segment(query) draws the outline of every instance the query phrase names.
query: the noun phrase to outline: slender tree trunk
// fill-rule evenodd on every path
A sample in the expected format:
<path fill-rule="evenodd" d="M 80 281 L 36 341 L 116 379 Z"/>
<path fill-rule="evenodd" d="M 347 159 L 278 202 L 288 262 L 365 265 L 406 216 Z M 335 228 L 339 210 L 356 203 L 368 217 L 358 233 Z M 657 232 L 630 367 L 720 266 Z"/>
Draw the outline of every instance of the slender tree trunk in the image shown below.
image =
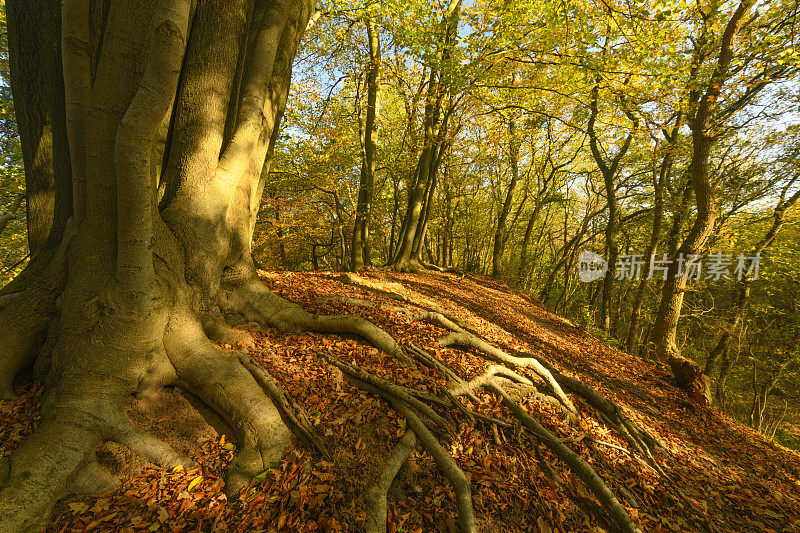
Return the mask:
<path fill-rule="evenodd" d="M 605 332 L 610 333 L 610 310 L 617 260 L 619 256 L 619 247 L 617 241 L 620 223 L 619 205 L 616 196 L 616 182 L 622 159 L 628 151 L 635 133 L 638 128 L 639 119 L 628 110 L 624 101 L 619 102 L 624 112 L 632 122 L 632 126 L 627 136 L 611 161 L 607 162 L 601 152 L 600 142 L 595 129 L 598 111 L 599 85 L 600 81 L 598 77 L 591 91 L 590 104 L 590 115 L 587 128 L 592 155 L 602 174 L 608 207 L 608 220 L 605 231 L 607 254 L 608 269 L 603 280 L 600 313 L 600 326 Z"/>
<path fill-rule="evenodd" d="M 753 280 L 749 275 L 738 283 L 736 306 L 732 316 L 718 342 L 709 354 L 706 361 L 704 372 L 707 376 L 711 377 L 719 360 L 725 357 L 734 334 L 740 327 L 746 314 L 750 298 L 750 287 Z M 800 190 L 788 199 L 784 199 L 786 191 L 797 179 L 793 179 L 785 189 L 782 197 L 773 211 L 773 220 L 770 228 L 762 239 L 756 244 L 751 253 L 751 257 L 760 256 L 775 240 L 786 222 L 785 212 L 800 200 Z"/>
<path fill-rule="evenodd" d="M 520 143 L 517 132 L 516 121 L 512 118 L 508 124 L 509 139 L 508 154 L 508 160 L 511 173 L 511 179 L 506 192 L 504 201 L 499 213 L 493 240 L 492 263 L 492 277 L 496 278 L 500 278 L 502 273 L 502 260 L 508 231 L 507 226 L 508 216 L 511 210 L 513 199 L 519 176 L 519 163 Z"/>
<path fill-rule="evenodd" d="M 639 352 L 635 342 L 639 335 L 641 313 L 645 294 L 650 281 L 651 274 L 650 267 L 650 258 L 655 252 L 660 238 L 661 228 L 663 221 L 664 203 L 663 192 L 674 162 L 678 138 L 682 121 L 682 115 L 679 111 L 675 126 L 667 139 L 667 144 L 657 177 L 653 181 L 654 190 L 653 221 L 650 240 L 644 255 L 645 267 L 634 298 L 626 343 L 626 351 L 631 354 Z"/>
<path fill-rule="evenodd" d="M 525 282 L 528 277 L 528 271 L 529 249 L 533 231 L 541 210 L 541 199 L 537 197 L 532 211 L 527 223 L 521 246 L 521 253 L 520 266 L 518 274 L 518 282 L 522 287 L 526 286 Z"/>
<path fill-rule="evenodd" d="M 364 129 L 361 172 L 355 221 L 352 236 L 350 270 L 356 272 L 370 263 L 369 248 L 369 230 L 374 184 L 375 162 L 377 135 L 378 96 L 380 83 L 381 53 L 380 48 L 379 33 L 371 16 L 367 15 L 366 23 L 369 43 L 370 62 L 367 68 L 367 108 Z"/>
<path fill-rule="evenodd" d="M 435 174 L 443 153 L 444 136 L 447 132 L 449 119 L 452 112 L 452 106 L 443 111 L 443 104 L 450 91 L 449 75 L 446 70 L 458 28 L 458 19 L 462 0 L 451 0 L 442 17 L 439 28 L 439 40 L 436 57 L 429 74 L 424 117 L 424 132 L 423 147 L 416 165 L 414 185 L 409 191 L 408 206 L 400 234 L 398 247 L 392 262 L 392 268 L 399 271 L 413 271 L 418 269 L 420 246 L 427 223 L 425 209 L 435 187 Z"/>

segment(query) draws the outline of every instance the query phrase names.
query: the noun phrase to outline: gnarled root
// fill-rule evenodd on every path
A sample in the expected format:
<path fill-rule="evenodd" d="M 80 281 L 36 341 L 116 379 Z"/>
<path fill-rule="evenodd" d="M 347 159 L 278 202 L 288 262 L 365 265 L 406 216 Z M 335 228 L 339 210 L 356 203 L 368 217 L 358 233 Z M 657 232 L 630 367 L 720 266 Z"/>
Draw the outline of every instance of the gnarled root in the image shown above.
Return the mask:
<path fill-rule="evenodd" d="M 348 365 L 340 361 L 331 354 L 322 352 L 322 356 L 329 363 L 337 367 L 349 377 L 361 384 L 368 386 L 371 392 L 376 392 L 390 401 L 400 401 L 414 409 L 436 425 L 451 434 L 455 433 L 453 426 L 426 404 L 417 398 L 412 390 L 389 382 L 371 374 L 359 368 Z"/>
<path fill-rule="evenodd" d="M 452 456 L 444 449 L 436 438 L 422 421 L 409 407 L 401 402 L 393 402 L 394 407 L 403 412 L 408 425 L 417 435 L 420 441 L 451 483 L 455 493 L 458 512 L 458 523 L 462 533 L 476 533 L 477 529 L 474 514 L 469 480 L 464 473 L 458 466 Z"/>
<path fill-rule="evenodd" d="M 384 470 L 377 481 L 365 491 L 363 498 L 366 508 L 366 533 L 385 533 L 387 517 L 387 495 L 393 481 L 399 471 L 417 445 L 417 437 L 413 430 L 408 429 L 393 450 L 388 459 Z"/>
<path fill-rule="evenodd" d="M 540 360 L 533 354 L 523 352 L 521 355 L 538 361 L 549 370 L 554 379 L 565 389 L 582 398 L 599 412 L 606 422 L 617 429 L 647 461 L 659 474 L 665 475 L 661 467 L 655 461 L 653 455 L 655 450 L 662 450 L 667 449 L 660 440 L 625 416 L 621 408 L 615 403 L 607 399 L 591 386 L 577 379 L 564 375 L 544 360 Z"/>
<path fill-rule="evenodd" d="M 100 432 L 78 413 L 68 419 L 45 418 L 22 447 L 15 451 L 10 458 L 9 472 L 4 486 L 0 491 L 0 533 L 16 533 L 43 529 L 55 501 L 66 494 L 69 484 L 80 470 L 93 459 L 92 455 L 101 442 Z"/>
<path fill-rule="evenodd" d="M 457 317 L 433 302 L 425 302 L 426 298 L 395 281 L 385 284 L 391 289 L 393 286 L 402 291 L 407 292 L 413 296 L 408 296 L 382 288 L 366 284 L 364 279 L 353 273 L 346 273 L 335 278 L 343 283 L 357 287 L 368 292 L 371 292 L 390 299 L 402 302 L 419 308 L 429 313 L 437 314 L 457 324 L 464 329 L 472 331 L 468 324 L 462 321 Z"/>
<path fill-rule="evenodd" d="M 105 440 L 115 440 L 129 447 L 132 451 L 161 466 L 170 467 L 180 464 L 187 465 L 191 463 L 188 458 L 176 453 L 167 445 L 132 425 L 124 413 L 125 390 L 114 380 L 97 380 L 73 386 L 73 380 L 67 380 L 64 385 L 48 391 L 42 406 L 42 422 L 22 446 L 11 455 L 6 479 L 0 494 L 0 533 L 41 530 L 55 501 L 71 491 L 90 491 L 107 490 L 113 486 L 115 480 L 97 464 L 96 449 Z"/>
<path fill-rule="evenodd" d="M 491 365 L 482 375 L 475 378 L 461 387 L 456 394 L 465 394 L 480 387 L 484 387 L 499 394 L 514 416 L 530 431 L 541 440 L 583 480 L 607 510 L 621 530 L 631 533 L 640 533 L 640 531 L 623 507 L 618 502 L 605 483 L 589 465 L 581 457 L 566 446 L 564 441 L 560 440 L 542 426 L 511 398 L 501 385 L 497 376 L 505 375 L 514 381 L 524 383 L 531 383 L 525 377 L 518 374 L 501 365 Z M 426 356 L 432 359 L 431 355 Z"/>
<path fill-rule="evenodd" d="M 433 423 L 433 429 L 443 427 L 452 433 L 452 426 L 428 406 L 409 393 L 408 389 L 381 379 L 363 370 L 343 363 L 330 354 L 322 353 L 323 357 L 331 364 L 342 370 L 349 382 L 361 389 L 382 397 L 404 414 L 408 426 L 430 454 L 451 483 L 454 489 L 458 511 L 458 521 L 462 531 L 472 533 L 477 532 L 469 483 L 465 474 L 458 466 L 453 458 L 441 445 L 432 431 L 419 415 L 420 412 Z M 377 527 L 382 515 L 385 528 L 385 501 L 382 514 L 375 514 L 372 519 L 368 517 L 368 525 L 373 519 L 372 526 Z"/>
<path fill-rule="evenodd" d="M 441 273 L 449 273 L 460 274 L 463 272 L 458 269 L 451 266 L 440 266 L 432 263 L 428 263 L 421 260 L 420 259 L 419 264 L 426 268 L 426 269 Z"/>
<path fill-rule="evenodd" d="M 221 315 L 221 313 L 215 313 L 219 316 L 207 315 L 202 319 L 203 330 L 209 339 L 220 344 L 235 345 L 250 349 L 255 348 L 255 342 L 253 337 L 248 331 L 236 328 L 228 324 Z"/>
<path fill-rule="evenodd" d="M 223 304 L 224 308 L 241 314 L 250 320 L 286 331 L 314 331 L 330 333 L 348 333 L 358 335 L 407 366 L 415 366 L 413 361 L 387 332 L 361 317 L 353 316 L 328 316 L 311 314 L 296 304 L 285 300 L 272 293 L 258 278 L 250 278 L 245 281 L 240 282 L 227 293 L 227 299 Z"/>
<path fill-rule="evenodd" d="M 549 371 L 537 359 L 514 357 L 480 339 L 471 333 L 463 332 L 453 332 L 440 338 L 437 342 L 442 346 L 464 346 L 473 348 L 499 362 L 525 368 L 530 368 L 543 379 L 553 393 L 570 413 L 577 419 L 580 415 L 578 411 Z"/>
<path fill-rule="evenodd" d="M 524 426 L 541 440 L 556 456 L 569 465 L 573 472 L 586 484 L 613 519 L 620 530 L 629 533 L 641 533 L 640 529 L 635 524 L 628 513 L 621 505 L 602 479 L 585 461 L 534 419 L 506 393 L 504 389 L 494 381 L 489 381 L 488 387 L 498 393 L 514 415 Z"/>
<path fill-rule="evenodd" d="M 442 313 L 431 311 L 427 311 L 413 316 L 413 320 L 429 322 L 439 325 L 444 328 L 454 332 L 463 332 L 466 330 L 454 321 L 446 317 Z"/>
<path fill-rule="evenodd" d="M 171 320 L 164 339 L 167 352 L 176 372 L 176 381 L 179 386 L 197 396 L 225 419 L 233 429 L 237 438 L 237 455 L 226 476 L 225 492 L 232 497 L 256 475 L 279 461 L 283 451 L 291 443 L 291 434 L 277 410 L 250 373 L 240 362 L 235 353 L 222 351 L 211 343 L 205 336 L 199 323 L 186 314 L 177 314 Z"/>
<path fill-rule="evenodd" d="M 243 366 L 248 369 L 259 384 L 270 397 L 274 403 L 290 421 L 292 425 L 299 433 L 319 450 L 329 461 L 332 457 L 331 453 L 324 444 L 321 437 L 315 432 L 312 425 L 305 412 L 272 378 L 267 371 L 246 354 L 239 354 L 239 359 Z"/>

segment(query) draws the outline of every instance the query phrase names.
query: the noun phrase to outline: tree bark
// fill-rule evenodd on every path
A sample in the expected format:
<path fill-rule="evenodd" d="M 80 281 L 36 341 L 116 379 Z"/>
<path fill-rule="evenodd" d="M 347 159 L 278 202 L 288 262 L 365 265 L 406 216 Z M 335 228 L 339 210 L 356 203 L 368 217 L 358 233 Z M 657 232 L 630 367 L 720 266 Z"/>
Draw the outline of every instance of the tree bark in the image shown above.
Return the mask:
<path fill-rule="evenodd" d="M 600 143 L 595 128 L 598 112 L 599 85 L 600 81 L 598 77 L 591 91 L 590 104 L 590 115 L 587 127 L 591 152 L 596 163 L 602 174 L 606 195 L 608 210 L 608 220 L 605 231 L 608 268 L 602 281 L 602 293 L 600 313 L 600 326 L 605 332 L 610 333 L 611 326 L 610 319 L 610 310 L 613 286 L 619 250 L 617 239 L 620 223 L 619 206 L 616 195 L 616 179 L 619 172 L 622 159 L 628 151 L 635 133 L 638 128 L 638 118 L 626 108 L 626 103 L 621 99 L 620 105 L 632 124 L 631 129 L 616 154 L 610 162 L 606 161 L 601 151 Z"/>
<path fill-rule="evenodd" d="M 502 261 L 507 234 L 507 223 L 515 191 L 519 177 L 519 162 L 520 144 L 517 131 L 516 121 L 512 117 L 508 124 L 509 139 L 508 152 L 508 160 L 511 173 L 511 179 L 507 188 L 504 201 L 499 213 L 496 228 L 493 239 L 492 264 L 492 277 L 499 278 L 502 273 Z"/>
<path fill-rule="evenodd" d="M 377 110 L 380 79 L 381 57 L 379 34 L 372 16 L 367 13 L 365 22 L 368 34 L 370 60 L 367 70 L 367 107 L 365 120 L 361 170 L 358 199 L 355 221 L 352 236 L 350 270 L 356 273 L 367 264 L 370 264 L 369 247 L 369 229 L 374 183 L 375 162 L 377 135 Z"/>
<path fill-rule="evenodd" d="M 695 111 L 690 124 L 692 131 L 692 155 L 689 168 L 690 179 L 696 200 L 697 215 L 690 232 L 677 251 L 679 258 L 702 253 L 714 227 L 716 212 L 713 191 L 709 178 L 708 166 L 711 148 L 715 138 L 716 118 L 714 114 L 733 59 L 735 38 L 747 12 L 753 3 L 749 0 L 740 3 L 725 26 L 716 65 L 704 92 L 697 102 Z M 656 357 L 669 363 L 676 375 L 679 369 L 692 366 L 694 374 L 690 381 L 695 383 L 699 380 L 705 382 L 708 378 L 702 374 L 702 369 L 694 362 L 682 356 L 676 342 L 677 329 L 688 280 L 684 272 L 678 272 L 681 267 L 676 260 L 670 264 L 662 290 L 662 295 L 653 330 Z M 704 387 L 699 396 L 710 402 L 710 392 Z"/>
<path fill-rule="evenodd" d="M 664 211 L 664 191 L 675 157 L 678 137 L 682 121 L 682 113 L 679 112 L 674 126 L 671 133 L 664 133 L 667 138 L 667 145 L 657 176 L 653 182 L 654 192 L 653 221 L 650 240 L 644 255 L 646 265 L 637 289 L 632 306 L 631 317 L 629 321 L 626 343 L 626 351 L 631 354 L 638 353 L 637 340 L 639 336 L 640 320 L 644 297 L 650 281 L 651 275 L 649 258 L 655 253 L 660 237 Z"/>
<path fill-rule="evenodd" d="M 293 58 L 314 4 L 311 0 L 128 0 L 64 0 L 61 11 L 49 1 L 11 1 L 12 85 L 21 91 L 19 121 L 23 145 L 48 149 L 25 156 L 28 196 L 39 194 L 28 222 L 39 265 L 5 287 L 0 313 L 0 397 L 14 397 L 13 381 L 23 368 L 35 365 L 47 384 L 38 428 L 10 458 L 10 466 L 0 482 L 0 533 L 39 529 L 53 506 L 80 472 L 97 468 L 94 451 L 102 441 L 118 441 L 148 460 L 169 468 L 189 460 L 132 424 L 123 411 L 130 395 L 141 398 L 166 385 L 190 391 L 228 422 L 237 437 L 237 455 L 226 477 L 226 491 L 232 495 L 253 476 L 278 461 L 291 436 L 272 402 L 240 359 L 218 348 L 211 340 L 233 344 L 248 337 L 228 324 L 243 319 L 288 330 L 311 330 L 357 334 L 409 365 L 411 361 L 387 333 L 359 317 L 315 316 L 271 293 L 257 276 L 250 248 L 255 219 L 289 88 Z M 28 48 L 33 60 L 29 65 L 20 54 Z"/>
<path fill-rule="evenodd" d="M 439 24 L 439 40 L 437 48 L 436 59 L 430 68 L 425 105 L 423 134 L 423 147 L 417 162 L 412 185 L 409 190 L 408 204 L 392 266 L 396 271 L 414 271 L 419 269 L 419 252 L 427 222 L 427 213 L 426 209 L 435 189 L 435 178 L 437 169 L 443 155 L 448 122 L 453 110 L 453 102 L 448 102 L 448 109 L 443 108 L 450 90 L 449 76 L 445 72 L 457 32 L 461 0 L 450 0 Z"/>
<path fill-rule="evenodd" d="M 27 202 L 28 242 L 33 264 L 39 255 L 51 252 L 58 246 L 64 232 L 67 220 L 72 214 L 71 172 L 64 98 L 60 34 L 61 20 L 60 2 L 56 0 L 7 0 L 6 5 L 9 63 L 12 76 L 10 81 L 21 144 L 25 174 Z"/>

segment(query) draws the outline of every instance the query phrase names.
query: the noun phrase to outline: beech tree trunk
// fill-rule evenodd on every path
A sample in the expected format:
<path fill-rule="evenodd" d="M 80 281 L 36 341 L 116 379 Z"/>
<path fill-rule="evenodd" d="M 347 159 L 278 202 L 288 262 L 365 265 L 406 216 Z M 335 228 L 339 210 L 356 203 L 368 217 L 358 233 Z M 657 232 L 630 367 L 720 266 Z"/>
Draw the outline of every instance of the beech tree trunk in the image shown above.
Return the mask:
<path fill-rule="evenodd" d="M 371 16 L 367 15 L 366 25 L 368 34 L 370 61 L 367 71 L 367 107 L 364 128 L 362 159 L 358 199 L 355 221 L 352 235 L 350 268 L 352 272 L 357 272 L 366 265 L 370 264 L 369 241 L 369 228 L 374 184 L 375 162 L 377 135 L 377 112 L 381 55 L 378 30 Z"/>
<path fill-rule="evenodd" d="M 56 499 L 64 495 L 73 480 L 97 470 L 95 450 L 102 441 L 118 441 L 151 462 L 170 467 L 189 461 L 129 422 L 123 409 L 130 395 L 141 398 L 166 385 L 189 390 L 225 419 L 235 432 L 238 452 L 225 480 L 229 495 L 280 458 L 291 434 L 268 397 L 235 355 L 220 349 L 211 340 L 232 344 L 253 339 L 230 324 L 252 321 L 283 329 L 357 333 L 397 358 L 410 361 L 389 335 L 360 318 L 315 316 L 271 293 L 258 278 L 249 247 L 272 150 L 287 97 L 295 53 L 313 6 L 313 0 L 139 0 L 95 2 L 76 0 L 8 0 L 12 87 L 23 146 L 29 203 L 29 232 L 34 259 L 20 276 L 0 291 L 0 398 L 14 398 L 13 383 L 23 369 L 34 367 L 36 379 L 46 384 L 39 427 L 0 469 L 0 531 L 5 533 L 40 529 Z M 30 151 L 38 143 L 49 150 Z"/>
<path fill-rule="evenodd" d="M 626 115 L 632 123 L 631 129 L 613 158 L 607 162 L 601 152 L 601 146 L 595 130 L 595 125 L 598 115 L 599 79 L 598 77 L 591 91 L 590 108 L 590 115 L 587 128 L 592 155 L 602 174 L 606 194 L 608 209 L 608 220 L 605 231 L 608 268 L 602 281 L 602 294 L 600 312 L 600 327 L 609 334 L 611 329 L 610 310 L 617 259 L 619 255 L 619 248 L 617 237 L 620 227 L 620 217 L 619 206 L 616 195 L 617 179 L 622 159 L 629 149 L 634 135 L 638 127 L 638 118 L 625 108 L 625 101 L 620 102 Z"/>
<path fill-rule="evenodd" d="M 649 258 L 655 253 L 660 237 L 664 211 L 664 191 L 675 157 L 678 137 L 682 120 L 682 115 L 680 111 L 676 118 L 676 123 L 671 133 L 665 133 L 667 142 L 664 155 L 657 176 L 654 176 L 653 185 L 653 221 L 650 240 L 644 254 L 645 267 L 634 297 L 626 341 L 626 351 L 631 354 L 638 353 L 637 341 L 640 335 L 640 318 L 645 294 L 650 281 L 651 274 Z"/>
<path fill-rule="evenodd" d="M 439 39 L 436 57 L 428 76 L 423 129 L 423 146 L 417 161 L 413 179 L 409 189 L 407 208 L 398 240 L 397 248 L 391 266 L 396 271 L 415 271 L 419 269 L 421 247 L 427 226 L 427 218 L 436 184 L 436 174 L 443 155 L 447 148 L 445 141 L 449 119 L 453 111 L 453 102 L 448 101 L 450 85 L 449 76 L 445 71 L 445 66 L 449 59 L 457 32 L 461 0 L 450 0 L 439 24 Z"/>

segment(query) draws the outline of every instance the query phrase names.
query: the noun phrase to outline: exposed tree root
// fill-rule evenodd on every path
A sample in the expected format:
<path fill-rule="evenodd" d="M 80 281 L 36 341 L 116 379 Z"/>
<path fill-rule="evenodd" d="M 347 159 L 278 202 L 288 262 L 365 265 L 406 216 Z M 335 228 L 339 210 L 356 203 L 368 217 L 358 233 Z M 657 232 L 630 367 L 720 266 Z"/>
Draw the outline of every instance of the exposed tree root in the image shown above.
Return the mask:
<path fill-rule="evenodd" d="M 249 320 L 287 331 L 314 331 L 332 333 L 348 333 L 358 335 L 404 364 L 410 366 L 414 366 L 414 362 L 388 333 L 363 318 L 355 316 L 332 316 L 316 315 L 309 313 L 296 304 L 285 300 L 272 293 L 258 278 L 248 278 L 248 280 L 238 283 L 235 288 L 227 292 L 227 299 L 223 304 L 224 309 L 242 314 Z"/>
<path fill-rule="evenodd" d="M 276 405 L 285 415 L 302 436 L 315 446 L 329 461 L 332 457 L 331 453 L 324 444 L 321 437 L 317 435 L 305 412 L 272 378 L 267 371 L 246 354 L 239 354 L 239 360 L 251 373 L 256 380 L 268 394 Z"/>
<path fill-rule="evenodd" d="M 428 353 L 409 342 L 407 346 L 410 352 L 424 365 L 437 370 L 447 379 L 455 383 L 472 401 L 479 402 L 478 398 L 468 389 L 465 381 L 447 366 L 442 364 L 439 360 L 433 357 Z"/>
<path fill-rule="evenodd" d="M 619 431 L 647 461 L 647 464 L 661 475 L 665 475 L 662 468 L 654 461 L 653 450 L 665 448 L 655 437 L 625 417 L 618 405 L 608 400 L 586 383 L 562 374 L 546 361 L 530 353 L 522 352 L 522 357 L 514 357 L 494 347 L 466 330 L 461 325 L 435 312 L 429 312 L 415 315 L 415 319 L 432 322 L 454 332 L 439 339 L 440 345 L 464 345 L 472 347 L 498 360 L 525 367 L 529 366 L 525 359 L 532 361 L 534 370 L 555 392 L 561 402 L 572 414 L 575 408 L 569 409 L 563 399 L 563 390 L 567 390 L 583 398 L 599 412 L 607 422 Z M 491 380 L 491 376 L 498 373 L 502 374 L 502 367 L 493 369 L 494 373 L 487 371 L 483 378 L 487 382 Z"/>
<path fill-rule="evenodd" d="M 361 369 L 342 362 L 329 353 L 321 352 L 327 362 L 335 366 L 347 375 L 384 392 L 388 396 L 404 403 L 417 411 L 440 428 L 451 434 L 455 434 L 455 430 L 450 422 L 445 419 L 426 404 L 408 392 L 408 389 L 382 379 L 367 372 Z"/>
<path fill-rule="evenodd" d="M 203 318 L 202 322 L 204 331 L 209 339 L 217 343 L 243 347 L 251 349 L 255 347 L 255 342 L 251 334 L 247 331 L 229 325 L 221 315 L 217 317 L 207 316 Z"/>
<path fill-rule="evenodd" d="M 492 365 L 481 375 L 475 378 L 461 388 L 459 392 L 463 394 L 479 387 L 484 387 L 499 394 L 516 418 L 530 431 L 546 445 L 575 472 L 578 477 L 588 486 L 612 517 L 621 531 L 636 533 L 640 532 L 628 513 L 619 503 L 604 482 L 597 474 L 581 457 L 566 446 L 564 441 L 560 440 L 542 426 L 511 398 L 501 385 L 497 376 L 504 375 L 511 377 L 515 381 L 523 383 L 531 383 L 526 378 L 501 365 Z M 586 437 L 582 435 L 578 441 Z"/>
<path fill-rule="evenodd" d="M 602 479 L 585 461 L 534 419 L 507 394 L 503 388 L 494 381 L 488 383 L 489 388 L 500 394 L 504 402 L 525 427 L 540 439 L 553 453 L 570 466 L 573 471 L 590 489 L 611 516 L 621 531 L 632 533 L 641 533 L 641 531 L 632 520 L 629 514 L 621 505 Z"/>
<path fill-rule="evenodd" d="M 278 411 L 248 369 L 243 366 L 235 353 L 221 351 L 207 339 L 198 322 L 185 315 L 175 315 L 171 320 L 165 338 L 165 343 L 170 360 L 175 368 L 177 385 L 194 394 L 225 419 L 234 431 L 237 438 L 237 455 L 226 476 L 226 492 L 230 496 L 234 495 L 256 475 L 278 462 L 284 449 L 291 443 L 290 431 L 283 421 Z"/>
<path fill-rule="evenodd" d="M 319 298 L 317 301 L 321 303 L 336 302 L 354 306 L 367 308 L 372 307 L 376 304 L 370 301 L 354 298 L 343 296 L 330 296 L 328 297 Z"/>
<path fill-rule="evenodd" d="M 464 332 L 465 328 L 446 317 L 441 313 L 433 311 L 428 311 L 412 316 L 413 320 L 430 322 L 431 323 L 437 324 L 444 328 L 454 332 Z"/>
<path fill-rule="evenodd" d="M 385 533 L 387 518 L 387 500 L 388 492 L 394 479 L 401 468 L 415 448 L 417 443 L 417 437 L 413 430 L 408 429 L 393 450 L 388 458 L 384 470 L 376 482 L 365 491 L 363 496 L 366 509 L 366 533 Z"/>
<path fill-rule="evenodd" d="M 3 337 L 0 346 L 0 399 L 15 399 L 16 395 L 13 390 L 13 380 L 21 370 L 33 364 L 37 355 L 37 341 L 41 339 L 56 313 L 56 300 L 63 290 L 66 280 L 65 250 L 69 241 L 68 237 L 40 275 L 32 280 L 21 291 L 8 295 L 0 309 L 0 321 Z"/>
<path fill-rule="evenodd" d="M 580 416 L 578 411 L 549 371 L 537 360 L 532 358 L 521 358 L 512 356 L 480 339 L 471 333 L 463 332 L 453 332 L 440 338 L 437 342 L 442 346 L 462 346 L 474 348 L 498 362 L 531 369 L 542 378 L 554 394 L 576 419 Z"/>
<path fill-rule="evenodd" d="M 417 307 L 427 312 L 436 313 L 470 331 L 469 326 L 457 317 L 441 307 L 423 302 L 419 299 L 416 299 L 388 290 L 371 286 L 364 283 L 362 278 L 353 273 L 346 273 L 336 278 L 340 282 L 354 286 L 366 291 L 370 292 Z M 409 290 L 398 283 L 394 283 L 400 290 Z"/>
<path fill-rule="evenodd" d="M 68 491 L 80 494 L 100 494 L 117 488 L 120 483 L 118 479 L 101 466 L 97 460 L 90 460 L 75 476 L 68 487 Z"/>
<path fill-rule="evenodd" d="M 123 413 L 115 412 L 111 421 L 111 430 L 110 435 L 111 439 L 125 446 L 145 460 L 168 469 L 181 465 L 186 466 L 193 465 L 193 461 L 188 457 L 173 450 L 166 442 L 162 441 L 151 434 L 133 425 Z"/>
<path fill-rule="evenodd" d="M 462 531 L 472 533 L 477 531 L 475 521 L 469 482 L 463 471 L 458 467 L 453 458 L 441 445 L 432 431 L 419 415 L 420 413 L 434 425 L 433 430 L 442 427 L 452 434 L 456 433 L 451 424 L 422 402 L 407 392 L 408 389 L 382 379 L 363 370 L 343 363 L 330 354 L 322 352 L 322 356 L 331 364 L 340 369 L 351 383 L 357 387 L 382 397 L 403 413 L 410 429 L 430 454 L 451 483 L 454 489 L 458 511 L 458 521 Z M 378 503 L 366 505 L 374 510 L 371 527 L 378 527 L 382 515 L 385 528 L 385 503 L 382 511 L 380 507 L 380 494 L 374 492 L 369 498 Z M 380 491 L 391 483 L 391 478 L 386 485 L 383 475 L 378 483 Z"/>
<path fill-rule="evenodd" d="M 10 467 L 6 482 L 0 491 L 0 533 L 17 533 L 25 531 L 37 531 L 44 528 L 54 501 L 66 494 L 68 486 L 76 474 L 92 460 L 91 456 L 101 441 L 100 435 L 90 420 L 81 420 L 79 415 L 70 420 L 44 419 L 22 447 L 15 451 L 10 458 Z"/>
<path fill-rule="evenodd" d="M 392 270 L 396 272 L 409 273 L 417 273 L 426 268 L 417 260 L 412 258 L 412 259 L 397 261 L 390 265 Z"/>
<path fill-rule="evenodd" d="M 664 471 L 655 461 L 653 455 L 655 450 L 663 450 L 667 449 L 656 437 L 627 418 L 619 406 L 606 398 L 589 385 L 581 381 L 562 374 L 546 361 L 539 359 L 533 354 L 523 352 L 521 355 L 538 361 L 549 370 L 554 379 L 565 389 L 579 396 L 598 411 L 607 423 L 618 430 L 647 461 L 661 476 L 665 475 Z"/>
<path fill-rule="evenodd" d="M 471 346 L 488 355 L 494 359 L 515 364 L 513 357 L 495 348 L 469 331 L 469 327 L 460 320 L 454 321 L 437 312 L 428 311 L 414 316 L 414 320 L 420 320 L 434 323 L 459 335 L 459 338 L 447 336 L 443 337 L 439 342 L 453 340 L 453 344 L 460 344 L 457 339 L 468 339 Z M 544 401 L 556 401 L 570 416 L 577 417 L 578 413 L 574 406 L 569 399 L 561 390 L 557 383 L 548 374 L 548 370 L 534 364 L 533 368 L 536 373 L 542 377 L 558 399 L 554 400 L 548 396 L 541 396 Z M 487 379 L 496 374 L 503 374 L 514 379 L 518 383 L 533 387 L 533 382 L 503 366 L 492 367 Z M 440 364 L 436 359 L 415 347 L 410 347 L 410 351 L 428 366 Z M 463 381 L 459 383 L 460 378 L 451 372 L 448 376 L 463 387 Z M 527 394 L 540 395 L 535 389 L 529 389 Z"/>
<path fill-rule="evenodd" d="M 403 412 L 408 425 L 417 435 L 420 441 L 451 483 L 455 493 L 458 512 L 458 522 L 462 533 L 476 533 L 477 529 L 474 514 L 469 481 L 464 473 L 458 466 L 452 456 L 444 449 L 436 438 L 410 407 L 401 402 L 392 402 L 395 408 Z"/>
<path fill-rule="evenodd" d="M 434 264 L 425 262 L 420 260 L 419 263 L 420 264 L 427 269 L 441 273 L 449 273 L 460 274 L 463 272 L 458 269 L 451 266 L 441 266 Z"/>

